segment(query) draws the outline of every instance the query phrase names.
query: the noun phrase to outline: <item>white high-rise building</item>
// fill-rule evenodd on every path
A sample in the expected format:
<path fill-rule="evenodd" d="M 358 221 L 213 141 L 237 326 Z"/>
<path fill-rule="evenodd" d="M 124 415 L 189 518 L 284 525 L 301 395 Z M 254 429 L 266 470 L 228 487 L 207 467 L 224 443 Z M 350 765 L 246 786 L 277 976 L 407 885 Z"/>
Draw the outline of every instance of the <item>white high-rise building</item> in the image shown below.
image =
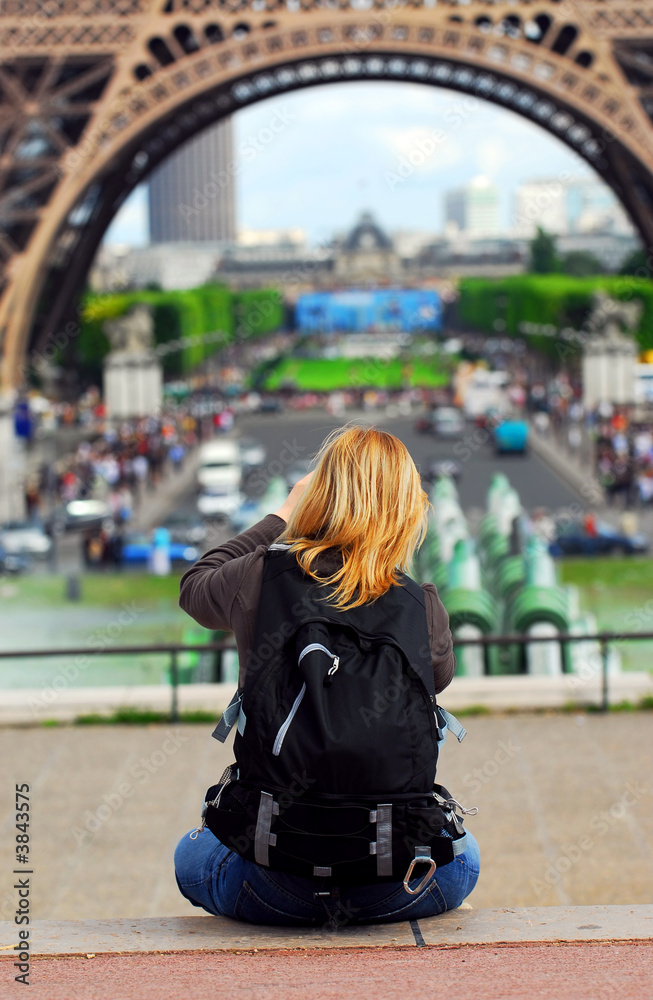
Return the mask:
<path fill-rule="evenodd" d="M 207 128 L 170 155 L 152 174 L 149 181 L 149 203 L 150 239 L 152 243 L 207 242 L 233 241 L 235 237 L 233 154 L 232 126 L 231 119 L 227 118 Z"/>
<path fill-rule="evenodd" d="M 519 236 L 529 237 L 534 234 L 538 226 L 551 233 L 558 235 L 566 234 L 568 230 L 567 189 L 564 183 L 558 179 L 549 179 L 528 181 L 518 187 L 515 193 L 513 218 L 511 220 L 511 229 Z"/>
<path fill-rule="evenodd" d="M 445 230 L 451 232 L 455 230 L 471 238 L 496 235 L 500 230 L 500 218 L 499 195 L 497 188 L 485 177 L 479 176 L 463 187 L 445 193 Z"/>
<path fill-rule="evenodd" d="M 553 234 L 562 235 L 597 233 L 613 233 L 619 235 L 627 235 L 633 233 L 633 227 L 624 210 L 609 187 L 597 178 L 565 177 L 532 180 L 520 185 L 515 192 L 514 209 L 511 229 L 517 236 L 531 237 L 538 226 Z"/>

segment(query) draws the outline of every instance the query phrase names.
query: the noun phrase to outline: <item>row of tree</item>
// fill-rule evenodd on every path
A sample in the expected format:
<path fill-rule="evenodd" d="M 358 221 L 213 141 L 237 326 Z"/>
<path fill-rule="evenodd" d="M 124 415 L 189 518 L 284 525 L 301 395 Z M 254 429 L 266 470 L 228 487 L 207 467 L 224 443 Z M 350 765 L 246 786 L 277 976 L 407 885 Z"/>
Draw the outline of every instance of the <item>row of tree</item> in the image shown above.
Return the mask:
<path fill-rule="evenodd" d="M 562 254 L 558 250 L 556 236 L 539 227 L 529 246 L 528 272 L 534 274 L 553 274 L 560 273 L 575 277 L 589 277 L 607 273 L 605 267 L 595 254 L 584 250 L 575 250 Z M 640 274 L 642 267 L 646 266 L 646 250 L 638 249 L 629 255 L 623 262 L 619 271 L 620 275 L 634 275 L 650 277 L 650 271 L 645 275 Z"/>
<path fill-rule="evenodd" d="M 164 291 L 153 288 L 113 294 L 87 294 L 83 302 L 80 334 L 74 343 L 75 361 L 83 380 L 97 381 L 101 372 L 103 360 L 110 350 L 110 344 L 103 328 L 106 321 L 122 316 L 138 303 L 147 302 L 152 310 L 155 344 L 160 345 L 173 341 L 183 341 L 184 346 L 165 355 L 162 360 L 165 376 L 178 376 L 189 372 L 222 347 L 234 340 L 260 336 L 280 328 L 286 319 L 282 295 L 275 288 L 235 292 L 218 284 L 207 284 L 192 289 L 176 291 Z M 202 335 L 220 333 L 222 337 L 213 341 L 201 341 Z"/>
<path fill-rule="evenodd" d="M 601 289 L 611 297 L 623 301 L 640 301 L 642 305 L 640 320 L 635 335 L 642 350 L 653 350 L 653 282 L 642 276 L 612 275 L 578 278 L 563 274 L 520 274 L 497 279 L 487 278 L 462 278 L 459 284 L 459 298 L 456 309 L 458 318 L 466 327 L 487 332 L 494 335 L 501 334 L 525 337 L 532 346 L 552 355 L 560 354 L 559 342 L 555 336 L 525 334 L 521 323 L 547 325 L 556 330 L 567 328 L 590 333 L 587 322 L 593 307 L 593 293 Z"/>

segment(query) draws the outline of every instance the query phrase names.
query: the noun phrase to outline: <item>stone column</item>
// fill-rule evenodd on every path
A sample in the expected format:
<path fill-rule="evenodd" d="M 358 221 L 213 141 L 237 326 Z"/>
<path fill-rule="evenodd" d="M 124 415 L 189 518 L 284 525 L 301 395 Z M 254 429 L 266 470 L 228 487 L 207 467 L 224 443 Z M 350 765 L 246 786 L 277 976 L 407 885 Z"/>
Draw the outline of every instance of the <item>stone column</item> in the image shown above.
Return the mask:
<path fill-rule="evenodd" d="M 124 352 L 111 352 L 104 361 L 104 396 L 108 418 L 115 420 L 159 414 L 162 405 L 163 393 L 162 371 L 161 364 L 152 352 L 144 352 L 140 355 Z"/>
<path fill-rule="evenodd" d="M 104 362 L 104 398 L 109 419 L 116 420 L 158 414 L 162 406 L 163 392 L 162 367 L 153 348 L 154 330 L 151 307 L 146 303 L 139 303 L 127 314 L 117 319 L 105 322 L 103 328 L 113 347 Z"/>

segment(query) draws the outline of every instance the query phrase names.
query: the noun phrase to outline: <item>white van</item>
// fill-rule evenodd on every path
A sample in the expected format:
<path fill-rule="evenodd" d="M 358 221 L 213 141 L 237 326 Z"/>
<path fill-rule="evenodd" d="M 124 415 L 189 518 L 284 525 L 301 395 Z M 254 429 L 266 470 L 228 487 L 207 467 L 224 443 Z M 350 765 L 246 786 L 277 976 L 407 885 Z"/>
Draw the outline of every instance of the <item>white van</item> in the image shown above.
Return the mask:
<path fill-rule="evenodd" d="M 240 487 L 243 473 L 241 450 L 236 442 L 232 440 L 215 440 L 201 445 L 199 452 L 199 462 L 197 472 L 197 480 L 199 488 L 205 490 L 213 487 L 228 488 L 238 491 Z"/>

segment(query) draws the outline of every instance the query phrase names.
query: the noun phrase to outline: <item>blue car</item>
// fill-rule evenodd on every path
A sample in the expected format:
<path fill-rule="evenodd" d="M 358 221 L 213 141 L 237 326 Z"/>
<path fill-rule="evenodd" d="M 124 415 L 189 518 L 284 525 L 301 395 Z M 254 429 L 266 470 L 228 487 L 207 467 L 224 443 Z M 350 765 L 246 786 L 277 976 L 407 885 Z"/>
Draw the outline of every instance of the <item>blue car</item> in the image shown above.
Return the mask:
<path fill-rule="evenodd" d="M 124 565 L 149 565 L 153 546 L 152 540 L 145 533 L 136 533 L 127 536 L 122 546 L 121 555 L 121 560 Z M 192 546 L 177 542 L 170 542 L 169 548 L 171 562 L 189 564 L 194 562 L 198 559 L 200 554 L 198 549 Z"/>
<path fill-rule="evenodd" d="M 514 453 L 525 454 L 527 451 L 529 427 L 525 421 L 519 420 L 506 420 L 496 426 L 494 430 L 494 442 L 496 453 Z"/>
<path fill-rule="evenodd" d="M 641 534 L 625 535 L 604 522 L 598 522 L 590 533 L 582 521 L 559 526 L 555 538 L 549 543 L 549 553 L 554 556 L 578 555 L 583 556 L 594 556 L 610 554 L 619 555 L 642 554 L 649 550 L 649 539 Z"/>

